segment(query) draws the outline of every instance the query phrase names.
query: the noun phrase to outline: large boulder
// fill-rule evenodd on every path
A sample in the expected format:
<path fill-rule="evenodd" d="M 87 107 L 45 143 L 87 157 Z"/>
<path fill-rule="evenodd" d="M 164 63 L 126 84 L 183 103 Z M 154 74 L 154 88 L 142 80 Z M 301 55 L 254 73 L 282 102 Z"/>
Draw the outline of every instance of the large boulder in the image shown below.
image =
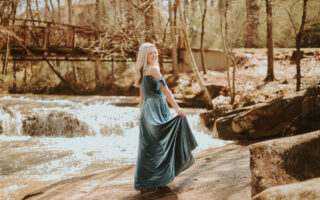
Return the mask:
<path fill-rule="evenodd" d="M 206 103 L 206 99 L 203 91 L 197 92 L 193 91 L 191 87 L 188 91 L 188 89 L 184 89 L 185 94 L 186 93 L 190 93 L 187 95 L 181 95 L 181 100 L 184 100 L 181 102 L 179 102 L 179 105 L 185 107 L 191 107 L 204 108 L 207 106 Z M 211 98 L 214 98 L 220 95 L 226 95 L 227 93 L 227 88 L 221 85 L 216 85 L 212 84 L 210 85 L 206 85 L 206 87 L 209 93 Z"/>
<path fill-rule="evenodd" d="M 63 111 L 58 111 L 52 110 L 54 111 L 46 111 L 34 113 L 30 113 L 22 119 L 22 123 L 23 133 L 30 136 L 42 136 L 65 137 L 77 137 L 91 135 L 95 135 L 95 133 L 89 128 L 87 124 L 79 119 L 74 115 L 70 113 Z"/>
<path fill-rule="evenodd" d="M 315 178 L 306 181 L 284 185 L 272 187 L 268 189 L 267 189 L 255 196 L 252 200 L 268 200 L 272 199 L 291 200 L 293 199 L 298 200 L 304 200 L 308 199 L 312 200 L 316 199 L 320 199 L 320 178 Z"/>
<path fill-rule="evenodd" d="M 284 98 L 279 98 L 266 103 L 243 108 L 237 111 L 227 112 L 224 116 L 217 119 L 214 124 L 213 133 L 214 137 L 222 139 L 254 139 L 279 135 L 282 135 L 292 120 L 301 115 L 301 116 L 305 117 L 320 110 L 320 95 L 316 94 L 308 94 L 305 90 L 293 96 Z"/>
<path fill-rule="evenodd" d="M 313 132 L 301 135 L 271 140 L 254 144 L 249 146 L 250 154 L 251 184 L 252 189 L 251 194 L 253 196 L 271 187 L 281 185 L 293 183 L 306 180 L 317 177 L 320 177 L 320 131 Z"/>

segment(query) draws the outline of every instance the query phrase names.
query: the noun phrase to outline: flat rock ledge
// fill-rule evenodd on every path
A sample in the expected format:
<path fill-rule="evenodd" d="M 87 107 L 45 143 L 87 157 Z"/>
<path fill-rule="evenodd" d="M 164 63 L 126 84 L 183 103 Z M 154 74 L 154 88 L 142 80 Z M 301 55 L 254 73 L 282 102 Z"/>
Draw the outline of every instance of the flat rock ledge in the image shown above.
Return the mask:
<path fill-rule="evenodd" d="M 24 196 L 23 200 L 33 200 L 37 199 L 48 200 L 64 199 L 71 200 L 91 200 L 95 199 L 104 200 L 110 200 L 115 199 L 119 200 L 166 199 L 175 200 L 180 199 L 187 200 L 202 199 L 219 200 L 223 199 L 236 200 L 245 200 L 250 199 L 250 183 L 251 179 L 249 165 L 249 154 L 248 145 L 233 144 L 229 144 L 222 147 L 209 149 L 202 152 L 196 156 L 195 164 L 187 170 L 183 172 L 171 183 L 166 186 L 161 188 L 157 191 L 152 191 L 140 194 L 133 189 L 133 181 L 135 166 L 133 165 L 125 166 L 99 172 L 80 177 L 76 177 L 60 181 L 38 190 Z"/>
<path fill-rule="evenodd" d="M 320 130 L 311 133 L 271 140 L 254 144 L 249 146 L 250 156 L 251 182 L 251 195 L 254 196 L 266 190 L 261 197 L 262 199 L 266 199 L 269 194 L 276 195 L 276 193 L 289 195 L 309 193 L 310 188 L 314 188 L 316 190 L 311 190 L 313 194 L 320 189 L 320 179 L 316 179 L 309 183 L 300 181 L 306 181 L 310 179 L 320 177 Z M 266 191 L 270 188 L 281 185 L 291 184 L 292 183 L 301 184 L 298 191 L 291 193 L 297 185 L 281 187 Z M 278 199 L 270 196 L 270 199 Z M 287 190 L 286 191 L 279 192 L 281 190 Z M 308 184 L 308 187 L 303 186 Z M 294 198 L 297 199 L 304 199 L 302 198 Z"/>

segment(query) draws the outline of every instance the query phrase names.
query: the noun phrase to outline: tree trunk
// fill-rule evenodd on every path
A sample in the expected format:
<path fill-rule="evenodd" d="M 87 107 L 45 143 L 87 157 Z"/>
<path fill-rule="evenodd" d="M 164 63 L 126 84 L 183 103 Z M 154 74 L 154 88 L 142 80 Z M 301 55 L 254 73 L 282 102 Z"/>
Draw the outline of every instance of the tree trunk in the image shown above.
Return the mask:
<path fill-rule="evenodd" d="M 33 22 L 34 18 L 31 5 L 30 4 L 30 0 L 27 0 L 27 9 L 30 17 Z"/>
<path fill-rule="evenodd" d="M 100 82 L 99 71 L 100 71 L 99 69 L 101 65 L 101 62 L 99 57 L 97 57 L 95 63 L 95 78 L 96 88 L 100 88 L 100 84 L 101 86 Z"/>
<path fill-rule="evenodd" d="M 36 2 L 36 9 L 37 19 L 40 20 L 41 19 L 40 14 L 39 5 L 38 0 L 34 1 Z"/>
<path fill-rule="evenodd" d="M 61 4 L 60 0 L 57 0 L 58 12 L 58 18 L 60 24 L 61 22 Z"/>
<path fill-rule="evenodd" d="M 177 52 L 180 47 L 181 49 L 180 42 L 180 38 L 181 40 L 180 35 L 181 34 L 176 32 L 177 22 L 177 6 L 176 1 L 174 1 L 173 10 L 173 22 L 175 29 L 175 33 L 177 37 L 178 35 L 178 42 L 176 44 L 177 48 Z M 178 55 L 178 52 L 177 53 Z"/>
<path fill-rule="evenodd" d="M 17 83 L 16 78 L 16 63 L 17 62 L 13 61 L 13 77 L 14 81 L 13 86 L 14 93 L 16 91 L 16 87 Z"/>
<path fill-rule="evenodd" d="M 112 78 L 114 81 L 115 78 L 114 73 L 115 75 L 114 68 L 114 58 L 112 56 L 112 66 L 111 64 L 112 72 Z"/>
<path fill-rule="evenodd" d="M 68 23 L 71 24 L 72 24 L 72 0 L 67 0 L 68 6 Z"/>
<path fill-rule="evenodd" d="M 9 60 L 10 52 L 10 36 L 11 35 L 7 34 L 6 52 L 5 62 L 4 62 L 2 74 L 6 74 L 6 72 Z M 18 4 L 16 0 L 14 0 L 11 5 L 11 11 L 8 16 L 8 20 L 7 25 L 9 26 L 10 24 L 10 20 L 12 16 L 12 26 L 14 26 L 15 22 L 17 6 L 19 6 L 16 4 Z M 3 5 L 6 5 L 4 2 Z M 1 9 L 2 11 L 2 8 Z M 2 13 L 1 14 L 2 16 Z"/>
<path fill-rule="evenodd" d="M 114 25 L 118 25 L 118 19 L 119 15 L 118 14 L 118 10 L 117 1 L 115 0 L 113 1 L 112 2 L 112 3 L 114 7 Z"/>
<path fill-rule="evenodd" d="M 99 27 L 101 24 L 101 19 L 100 4 L 100 0 L 96 0 L 96 25 Z"/>
<path fill-rule="evenodd" d="M 267 75 L 264 81 L 274 81 L 274 76 L 273 51 L 273 39 L 272 22 L 273 24 L 272 17 L 272 0 L 266 0 L 266 4 L 267 22 L 267 45 L 268 53 L 267 51 L 268 59 L 268 66 Z"/>
<path fill-rule="evenodd" d="M 180 0 L 177 0 L 177 6 L 179 10 L 180 21 L 182 25 L 182 29 L 184 37 L 185 44 L 187 53 L 188 53 L 191 66 L 195 74 L 197 80 L 204 93 L 206 100 L 206 105 L 208 110 L 213 109 L 212 100 L 208 91 L 201 78 L 195 61 L 193 56 L 189 41 L 187 33 L 187 29 L 186 24 L 184 20 L 181 4 Z"/>
<path fill-rule="evenodd" d="M 227 13 L 229 6 L 229 0 L 226 0 L 225 3 L 224 17 L 225 19 L 225 40 L 224 45 L 226 45 L 226 47 L 228 54 L 227 64 L 229 65 L 229 58 L 232 62 L 233 69 L 232 74 L 232 88 L 230 85 L 230 81 L 229 66 L 228 69 L 228 83 L 230 87 L 230 93 L 231 99 L 230 103 L 233 105 L 235 101 L 235 93 L 236 89 L 235 86 L 235 82 L 236 70 L 237 66 L 235 58 L 232 52 L 232 47 L 229 47 L 228 44 L 229 44 L 228 39 L 228 26 Z"/>
<path fill-rule="evenodd" d="M 246 39 L 245 44 L 247 48 L 256 48 L 257 46 L 258 33 L 259 17 L 259 6 L 257 2 L 257 0 L 246 0 L 247 18 L 247 26 Z"/>
<path fill-rule="evenodd" d="M 23 80 L 25 84 L 27 80 L 27 65 L 26 64 L 31 65 L 29 63 L 31 62 L 29 61 L 24 65 L 24 75 Z"/>
<path fill-rule="evenodd" d="M 303 35 L 306 18 L 306 12 L 307 4 L 308 0 L 303 0 L 303 11 L 302 20 L 298 34 L 296 36 L 296 42 L 297 56 L 296 67 L 297 75 L 296 73 L 297 80 L 296 87 L 296 91 L 300 91 L 301 83 L 301 68 L 300 64 L 301 56 L 301 39 Z"/>
<path fill-rule="evenodd" d="M 203 73 L 205 74 L 207 73 L 207 69 L 204 56 L 204 50 L 203 43 L 204 39 L 205 25 L 205 20 L 207 8 L 207 0 L 204 0 L 204 9 L 202 17 L 202 21 L 201 36 L 200 46 L 201 52 L 201 57 Z"/>
<path fill-rule="evenodd" d="M 215 6 L 215 0 L 210 0 L 210 6 L 213 7 Z"/>
<path fill-rule="evenodd" d="M 52 21 L 53 23 L 55 20 L 55 16 L 56 18 L 55 14 L 55 10 L 53 5 L 52 0 L 50 0 L 51 11 L 51 15 Z"/>
<path fill-rule="evenodd" d="M 232 89 L 230 81 L 230 74 L 229 61 L 230 55 L 229 50 L 226 43 L 227 43 L 227 40 L 225 35 L 227 34 L 227 24 L 226 26 L 227 20 L 226 22 L 227 14 L 227 9 L 225 5 L 224 5 L 222 1 L 219 1 L 219 5 L 220 23 L 220 30 L 221 40 L 223 45 L 223 49 L 225 54 L 227 58 L 227 78 L 228 88 L 231 99 L 233 99 L 232 96 Z M 225 27 L 223 30 L 223 17 L 224 19 L 225 23 Z"/>
<path fill-rule="evenodd" d="M 188 16 L 189 6 L 189 0 L 184 0 L 184 10 L 183 8 L 184 20 L 186 21 Z"/>
<path fill-rule="evenodd" d="M 48 4 L 48 0 L 44 0 L 45 2 L 45 21 L 49 21 L 48 16 L 50 12 L 50 10 Z"/>
<path fill-rule="evenodd" d="M 6 50 L 6 54 L 5 61 L 3 69 L 2 74 L 6 74 L 5 75 L 7 74 L 6 70 L 7 72 L 6 68 L 7 69 L 8 62 L 10 51 L 10 37 L 8 33 L 7 35 L 7 41 Z"/>
<path fill-rule="evenodd" d="M 169 0 L 169 16 L 170 26 L 170 30 L 172 45 L 172 61 L 173 75 L 176 80 L 179 78 L 179 73 L 177 57 L 177 47 L 175 33 L 175 27 L 174 22 L 172 18 L 173 9 L 172 8 L 172 4 L 171 0 Z"/>
<path fill-rule="evenodd" d="M 146 28 L 146 33 L 145 38 L 146 42 L 152 42 L 150 43 L 156 42 L 156 39 L 153 28 L 154 28 L 153 19 L 153 15 L 154 11 L 153 6 L 151 3 L 144 11 L 144 16 Z M 146 0 L 142 1 L 144 2 L 148 1 Z"/>
<path fill-rule="evenodd" d="M 73 67 L 74 77 L 76 81 L 77 85 L 79 82 L 78 70 L 77 67 Z"/>
<path fill-rule="evenodd" d="M 97 57 L 95 63 L 95 78 L 96 88 L 100 88 L 100 82 L 99 73 L 100 63 L 100 59 L 101 58 Z M 100 10 L 100 0 L 96 0 L 96 24 L 99 28 L 100 24 L 101 17 Z M 96 40 L 98 39 L 97 37 Z"/>
<path fill-rule="evenodd" d="M 44 59 L 48 64 L 50 68 L 57 76 L 60 80 L 61 81 L 67 85 L 69 85 L 69 83 L 64 79 L 60 73 L 56 71 L 52 64 L 51 65 L 50 61 L 45 58 Z"/>
<path fill-rule="evenodd" d="M 154 16 L 154 9 L 153 5 L 154 1 L 145 0 L 141 0 L 142 3 L 141 6 L 136 5 L 132 0 L 128 0 L 129 3 L 133 6 L 140 12 L 141 12 L 144 17 L 145 23 L 145 30 L 146 28 L 145 35 L 145 41 L 147 42 L 151 42 L 151 43 L 156 41 L 156 37 L 155 37 L 153 20 Z M 121 3 L 120 4 L 121 6 Z M 121 12 L 121 9 L 120 10 Z"/>

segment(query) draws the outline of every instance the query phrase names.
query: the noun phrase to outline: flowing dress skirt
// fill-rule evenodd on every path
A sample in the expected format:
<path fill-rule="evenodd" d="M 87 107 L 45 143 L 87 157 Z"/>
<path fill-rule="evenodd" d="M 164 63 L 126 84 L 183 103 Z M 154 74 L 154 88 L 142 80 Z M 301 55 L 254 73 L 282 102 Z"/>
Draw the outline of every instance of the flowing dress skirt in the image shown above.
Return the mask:
<path fill-rule="evenodd" d="M 144 76 L 142 87 L 144 94 L 144 99 L 140 116 L 139 133 L 139 141 L 134 182 L 135 189 L 149 189 L 163 186 L 169 183 L 181 172 L 187 169 L 194 163 L 194 159 L 192 155 L 191 151 L 196 148 L 197 144 L 189 125 L 186 117 L 178 115 L 174 117 L 171 117 L 169 108 L 165 98 L 160 88 L 160 84 L 166 85 L 163 78 L 156 80 L 149 76 Z"/>

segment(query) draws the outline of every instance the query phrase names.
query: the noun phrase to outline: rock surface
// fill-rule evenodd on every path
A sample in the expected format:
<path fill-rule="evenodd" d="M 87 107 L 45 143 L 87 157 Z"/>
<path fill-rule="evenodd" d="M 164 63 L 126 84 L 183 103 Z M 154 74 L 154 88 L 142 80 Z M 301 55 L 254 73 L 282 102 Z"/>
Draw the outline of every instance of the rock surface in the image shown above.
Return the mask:
<path fill-rule="evenodd" d="M 227 112 L 224 116 L 217 119 L 214 125 L 213 134 L 216 138 L 227 139 L 254 139 L 279 135 L 282 135 L 292 120 L 298 116 L 306 117 L 320 110 L 320 95 L 316 94 L 307 94 L 304 90 L 291 97 L 279 98 L 263 104 L 246 107 L 231 112 Z"/>
<path fill-rule="evenodd" d="M 298 183 L 294 183 L 285 185 L 277 186 L 270 188 L 262 192 L 253 198 L 252 200 L 268 200 L 272 199 L 291 200 L 293 199 L 298 200 L 304 200 L 308 199 L 312 200 L 316 199 L 320 199 L 320 178 L 316 178 Z"/>
<path fill-rule="evenodd" d="M 206 199 L 219 200 L 224 199 L 235 200 L 250 199 L 250 180 L 249 157 L 249 153 L 247 145 L 231 144 L 225 146 L 207 150 L 196 156 L 196 160 L 193 166 L 176 177 L 176 179 L 166 187 L 162 187 L 159 191 L 152 191 L 145 193 L 139 194 L 133 189 L 134 165 L 107 170 L 101 172 L 88 175 L 81 177 L 77 177 L 58 182 L 26 195 L 23 199 L 41 199 L 45 200 L 68 199 L 76 199 L 87 200 L 97 199 L 101 200 L 106 199 L 132 199 L 182 199 L 186 200 L 190 199 Z"/>
<path fill-rule="evenodd" d="M 252 197 L 263 191 L 274 186 L 288 184 L 306 180 L 320 176 L 320 131 L 313 132 L 301 135 L 271 140 L 254 144 L 249 146 L 250 152 L 251 186 L 252 190 L 251 191 Z"/>

